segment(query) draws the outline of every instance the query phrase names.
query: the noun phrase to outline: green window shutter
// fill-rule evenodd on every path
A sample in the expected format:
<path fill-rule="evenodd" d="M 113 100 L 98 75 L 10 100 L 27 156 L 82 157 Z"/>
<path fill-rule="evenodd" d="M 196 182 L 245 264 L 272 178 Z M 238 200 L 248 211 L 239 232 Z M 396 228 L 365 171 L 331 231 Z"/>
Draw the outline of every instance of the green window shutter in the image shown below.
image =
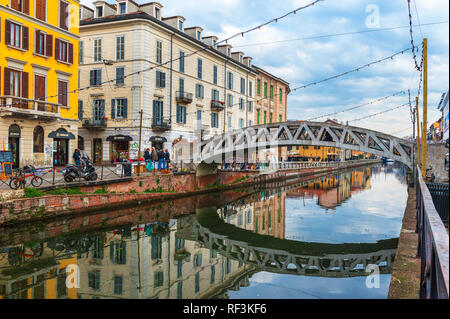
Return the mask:
<path fill-rule="evenodd" d="M 114 99 L 112 99 L 111 102 L 111 119 L 115 119 L 116 115 L 116 111 L 115 104 L 116 100 Z"/>

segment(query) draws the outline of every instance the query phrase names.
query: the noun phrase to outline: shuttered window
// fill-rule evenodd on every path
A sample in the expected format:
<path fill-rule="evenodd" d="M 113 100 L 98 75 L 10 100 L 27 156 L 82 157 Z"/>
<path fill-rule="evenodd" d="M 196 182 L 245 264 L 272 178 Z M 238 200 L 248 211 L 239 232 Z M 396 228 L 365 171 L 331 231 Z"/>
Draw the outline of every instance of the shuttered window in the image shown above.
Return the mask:
<path fill-rule="evenodd" d="M 160 71 L 156 71 L 156 87 L 159 88 L 165 88 L 165 73 Z"/>
<path fill-rule="evenodd" d="M 11 0 L 11 8 L 18 11 L 22 12 L 26 14 L 29 14 L 29 1 L 31 0 Z"/>
<path fill-rule="evenodd" d="M 29 28 L 9 20 L 5 20 L 5 40 L 6 44 L 24 50 L 28 50 L 29 46 Z"/>
<path fill-rule="evenodd" d="M 177 105 L 177 123 L 184 124 L 186 124 L 186 108 L 185 106 Z"/>
<path fill-rule="evenodd" d="M 46 0 L 35 0 L 35 5 L 36 3 L 35 10 L 35 14 L 36 18 L 42 20 L 42 21 L 46 21 Z"/>
<path fill-rule="evenodd" d="M 58 80 L 58 104 L 60 104 L 63 106 L 68 106 L 68 82 L 60 80 Z"/>
<path fill-rule="evenodd" d="M 37 29 L 35 31 L 35 52 L 36 54 L 45 55 L 46 53 L 46 34 L 43 32 Z"/>
<path fill-rule="evenodd" d="M 68 14 L 69 16 L 68 7 L 69 7 L 68 3 L 64 2 L 65 1 L 60 1 L 59 6 L 59 27 L 63 29 L 68 30 Z"/>
<path fill-rule="evenodd" d="M 117 67 L 116 70 L 116 85 L 124 85 L 124 67 Z"/>
<path fill-rule="evenodd" d="M 124 60 L 125 58 L 125 36 L 119 36 L 117 37 L 116 38 L 116 60 L 119 61 Z"/>
<path fill-rule="evenodd" d="M 34 80 L 34 87 L 35 97 L 34 95 L 35 100 L 40 100 L 45 101 L 46 95 L 46 80 L 45 76 L 35 75 Z M 38 103 L 38 110 L 41 111 L 46 111 L 46 108 L 44 103 Z"/>
<path fill-rule="evenodd" d="M 100 69 L 93 69 L 95 70 L 90 70 L 90 85 L 93 86 L 97 86 L 101 85 L 102 81 L 102 70 Z"/>
<path fill-rule="evenodd" d="M 55 39 L 55 58 L 59 61 L 71 64 L 73 63 L 73 44 L 63 40 L 59 39 Z"/>

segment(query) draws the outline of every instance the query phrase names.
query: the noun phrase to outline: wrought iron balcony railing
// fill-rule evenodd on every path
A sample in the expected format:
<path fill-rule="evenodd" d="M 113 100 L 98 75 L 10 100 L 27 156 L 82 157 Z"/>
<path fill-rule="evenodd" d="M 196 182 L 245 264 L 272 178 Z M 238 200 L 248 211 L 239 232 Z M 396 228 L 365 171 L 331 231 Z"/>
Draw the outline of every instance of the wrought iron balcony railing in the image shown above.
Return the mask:
<path fill-rule="evenodd" d="M 169 121 L 165 121 L 161 118 L 157 118 L 153 120 L 152 124 L 152 128 L 153 130 L 166 131 L 171 129 L 171 123 L 170 125 Z"/>
<path fill-rule="evenodd" d="M 184 103 L 189 104 L 187 103 L 192 103 L 193 99 L 193 94 L 191 93 L 179 91 L 177 91 L 176 94 L 176 101 L 179 103 Z"/>
<path fill-rule="evenodd" d="M 214 100 L 212 100 L 211 103 L 211 110 L 214 111 L 223 111 L 225 107 L 225 103 L 220 101 Z"/>
<path fill-rule="evenodd" d="M 107 122 L 106 118 L 102 118 L 104 119 L 83 119 L 82 122 L 82 126 L 85 128 L 103 128 L 107 126 Z"/>

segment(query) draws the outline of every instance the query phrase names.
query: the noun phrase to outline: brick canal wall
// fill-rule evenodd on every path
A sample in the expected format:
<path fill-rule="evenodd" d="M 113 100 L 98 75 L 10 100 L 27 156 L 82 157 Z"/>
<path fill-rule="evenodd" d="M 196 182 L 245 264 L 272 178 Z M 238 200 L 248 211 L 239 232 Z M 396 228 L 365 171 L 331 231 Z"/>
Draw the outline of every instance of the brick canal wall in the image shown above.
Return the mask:
<path fill-rule="evenodd" d="M 193 174 L 143 176 L 120 182 L 101 185 L 87 186 L 81 186 L 82 195 L 53 195 L 36 198 L 18 198 L 0 202 L 0 225 L 14 224 L 58 216 L 131 206 L 141 204 L 169 200 L 223 190 L 246 187 L 259 183 L 303 177 L 318 174 L 330 173 L 338 170 L 370 164 L 366 161 L 354 163 L 344 163 L 340 167 L 317 168 L 277 171 L 267 174 L 257 174 L 257 172 L 240 172 L 220 171 L 214 175 L 198 177 Z M 99 189 L 103 190 L 101 194 L 92 194 Z"/>

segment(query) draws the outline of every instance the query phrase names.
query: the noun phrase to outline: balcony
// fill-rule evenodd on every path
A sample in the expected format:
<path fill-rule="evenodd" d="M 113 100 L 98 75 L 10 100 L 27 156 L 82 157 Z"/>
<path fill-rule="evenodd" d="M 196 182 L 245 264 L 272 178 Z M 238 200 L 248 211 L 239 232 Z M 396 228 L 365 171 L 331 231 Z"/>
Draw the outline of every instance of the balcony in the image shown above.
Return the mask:
<path fill-rule="evenodd" d="M 104 119 L 84 119 L 82 120 L 82 124 L 83 128 L 92 129 L 97 129 L 106 128 L 107 126 L 107 122 L 106 118 L 102 118 Z"/>
<path fill-rule="evenodd" d="M 212 100 L 211 103 L 211 110 L 214 111 L 219 111 L 219 112 L 224 110 L 225 106 L 225 103 L 220 101 L 214 100 Z"/>
<path fill-rule="evenodd" d="M 164 121 L 162 118 L 156 119 L 154 119 L 152 125 L 152 129 L 156 131 L 167 131 L 171 129 L 171 125 L 168 121 Z"/>
<path fill-rule="evenodd" d="M 177 91 L 176 94 L 176 99 L 177 103 L 182 103 L 187 104 L 192 103 L 193 99 L 193 95 L 194 94 L 185 92 Z"/>
<path fill-rule="evenodd" d="M 54 120 L 61 119 L 60 110 L 61 105 L 56 103 L 52 103 L 44 101 L 11 96 L 2 96 L 0 99 L 0 115 L 1 117 L 5 116 L 18 117 L 33 119 L 48 120 Z"/>

